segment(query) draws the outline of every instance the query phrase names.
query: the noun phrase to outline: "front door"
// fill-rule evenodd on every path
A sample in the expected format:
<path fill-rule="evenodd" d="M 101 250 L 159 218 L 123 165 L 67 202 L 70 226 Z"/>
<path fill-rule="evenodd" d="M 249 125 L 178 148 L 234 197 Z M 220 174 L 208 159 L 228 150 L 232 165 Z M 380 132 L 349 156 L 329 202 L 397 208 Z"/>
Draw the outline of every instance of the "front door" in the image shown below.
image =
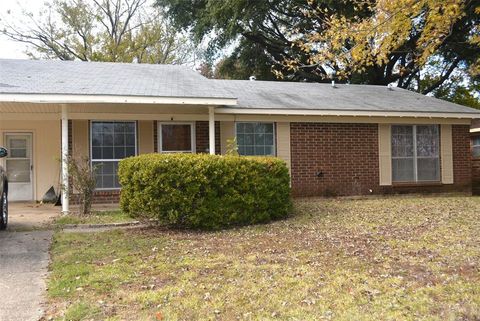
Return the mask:
<path fill-rule="evenodd" d="M 32 180 L 33 176 L 32 155 L 32 133 L 6 133 L 5 136 L 6 147 L 8 150 L 8 154 L 5 165 L 9 184 L 9 200 L 14 201 L 26 201 L 33 200 L 33 187 Z"/>

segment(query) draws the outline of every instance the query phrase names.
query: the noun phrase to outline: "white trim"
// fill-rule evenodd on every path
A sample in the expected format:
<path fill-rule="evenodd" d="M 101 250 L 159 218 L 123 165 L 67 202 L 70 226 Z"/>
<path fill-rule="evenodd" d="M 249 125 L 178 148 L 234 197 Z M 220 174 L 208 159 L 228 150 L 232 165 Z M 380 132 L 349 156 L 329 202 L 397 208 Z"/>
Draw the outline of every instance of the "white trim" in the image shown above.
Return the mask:
<path fill-rule="evenodd" d="M 70 195 L 69 186 L 68 159 L 68 107 L 66 104 L 62 104 L 61 109 L 61 172 L 62 174 L 61 178 L 62 184 L 62 189 L 61 193 L 62 197 L 62 214 L 69 214 L 69 193 Z"/>
<path fill-rule="evenodd" d="M 480 118 L 480 113 L 454 113 L 434 112 L 430 113 L 426 112 L 405 112 L 383 111 L 378 111 L 334 110 L 323 110 L 301 109 L 279 109 L 257 108 L 237 108 L 221 107 L 216 109 L 216 114 L 238 114 L 242 115 L 246 114 L 257 115 L 274 115 L 297 116 L 307 116 L 311 115 L 318 116 L 355 116 L 378 117 L 403 117 L 426 118 L 452 118 L 471 119 Z"/>
<path fill-rule="evenodd" d="M 211 155 L 215 155 L 215 107 L 211 106 L 207 109 L 209 109 L 209 154 Z"/>
<path fill-rule="evenodd" d="M 243 123 L 253 123 L 272 124 L 273 126 L 273 155 L 271 156 L 277 156 L 277 147 L 276 124 L 275 122 L 259 121 L 236 121 L 235 124 L 235 138 L 237 142 L 237 146 L 238 145 L 237 132 L 237 128 L 238 124 Z M 247 156 L 270 156 L 268 155 L 244 155 Z"/>
<path fill-rule="evenodd" d="M 90 166 L 93 167 L 93 162 L 118 162 L 123 159 L 93 159 L 93 155 L 92 132 L 92 124 L 95 122 L 103 123 L 107 122 L 130 123 L 135 123 L 135 132 L 134 130 L 135 138 L 135 155 L 138 155 L 138 132 L 137 134 L 138 129 L 138 125 L 137 121 L 133 120 L 90 120 L 89 123 L 89 152 Z M 117 191 L 122 189 L 120 187 L 116 188 L 117 187 L 107 188 L 97 188 L 96 186 L 95 191 Z"/>
<path fill-rule="evenodd" d="M 157 137 L 158 135 L 157 149 L 159 153 L 192 153 L 192 154 L 196 153 L 196 139 L 195 122 L 179 122 L 172 121 L 168 122 L 157 122 Z M 162 130 L 161 126 L 164 125 L 190 125 L 191 127 L 191 150 L 189 151 L 183 150 L 185 151 L 163 151 L 162 146 Z"/>
<path fill-rule="evenodd" d="M 474 129 L 470 129 L 470 133 L 475 133 L 480 132 L 480 128 L 472 128 Z"/>
<path fill-rule="evenodd" d="M 224 98 L 188 97 L 166 97 L 140 96 L 100 95 L 86 95 L 64 94 L 0 94 L 0 101 L 7 102 L 19 102 L 42 103 L 105 103 L 154 104 L 170 104 L 193 105 L 218 105 L 237 106 L 237 98 Z"/>

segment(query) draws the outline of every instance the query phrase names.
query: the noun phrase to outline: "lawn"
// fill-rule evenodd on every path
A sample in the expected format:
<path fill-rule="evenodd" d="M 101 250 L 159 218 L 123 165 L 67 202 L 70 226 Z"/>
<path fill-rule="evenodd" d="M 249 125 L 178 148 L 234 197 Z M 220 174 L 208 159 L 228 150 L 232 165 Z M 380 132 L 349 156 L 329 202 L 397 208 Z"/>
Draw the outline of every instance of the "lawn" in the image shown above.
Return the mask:
<path fill-rule="evenodd" d="M 357 200 L 335 199 L 308 199 L 295 201 L 295 211 L 291 218 L 270 224 L 206 233 L 149 229 L 117 231 L 88 234 L 56 233 L 51 251 L 53 260 L 48 285 L 49 305 L 46 316 L 62 320 L 335 320 L 479 320 L 480 314 L 480 197 L 392 197 L 386 198 Z"/>
<path fill-rule="evenodd" d="M 55 219 L 55 225 L 59 226 L 63 226 L 71 224 L 73 225 L 82 224 L 95 224 L 118 223 L 122 223 L 136 221 L 127 214 L 120 210 L 109 210 L 107 211 L 94 211 L 91 215 L 85 216 L 81 216 L 73 214 L 68 215 L 60 216 Z"/>

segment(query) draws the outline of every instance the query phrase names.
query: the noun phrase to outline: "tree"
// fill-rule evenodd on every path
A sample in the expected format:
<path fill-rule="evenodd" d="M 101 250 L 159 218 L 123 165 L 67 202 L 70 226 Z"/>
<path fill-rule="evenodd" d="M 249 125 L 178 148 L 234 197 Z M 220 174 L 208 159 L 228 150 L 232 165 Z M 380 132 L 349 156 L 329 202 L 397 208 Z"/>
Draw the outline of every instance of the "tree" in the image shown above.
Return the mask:
<path fill-rule="evenodd" d="M 418 90 L 427 64 L 437 58 L 440 62 L 437 69 L 429 68 L 429 74 L 434 73 L 436 81 L 420 90 L 424 93 L 430 93 L 442 86 L 455 71 L 464 70 L 469 72 L 467 81 L 478 78 L 479 60 L 479 17 L 478 0 L 395 0 L 272 0 L 264 1 L 242 0 L 156 0 L 157 5 L 165 8 L 167 15 L 175 21 L 176 26 L 191 31 L 197 41 L 210 38 L 210 55 L 224 48 L 233 47 L 233 53 L 225 58 L 229 66 L 242 67 L 233 75 L 244 78 L 249 72 L 256 72 L 267 78 L 273 74 L 280 79 L 325 82 L 334 75 L 341 80 L 357 83 L 385 85 L 396 81 L 400 87 Z M 257 55 L 251 55 L 253 47 Z"/>
<path fill-rule="evenodd" d="M 98 61 L 128 62 L 174 64 L 184 63 L 194 59 L 195 50 L 186 37 L 175 31 L 163 17 L 161 11 L 146 4 L 147 0 L 55 0 L 47 5 L 45 10 L 36 15 L 23 10 L 23 21 L 13 21 L 12 14 L 0 20 L 1 26 L 0 32 L 11 39 L 28 45 L 27 53 L 33 58 L 39 58 L 69 60 Z"/>
<path fill-rule="evenodd" d="M 321 16 L 324 30 L 307 33 L 297 34 L 296 45 L 309 54 L 309 66 L 319 66 L 326 67 L 334 71 L 338 77 L 348 79 L 356 75 L 367 75 L 371 83 L 384 85 L 397 81 L 400 87 L 411 88 L 412 81 L 415 81 L 417 90 L 425 94 L 433 91 L 443 84 L 457 69 L 471 70 L 470 77 L 477 77 L 476 71 L 479 63 L 480 48 L 476 39 L 480 30 L 479 5 L 477 1 L 454 0 L 398 0 L 394 1 L 380 0 L 375 1 L 353 0 L 355 12 L 372 12 L 368 15 L 358 15 L 348 16 L 328 9 L 314 8 L 304 13 L 308 16 Z M 435 81 L 422 88 L 420 72 L 429 66 L 429 74 L 436 73 L 429 79 Z M 295 58 L 284 62 L 290 69 L 304 68 L 300 61 Z M 432 70 L 432 60 L 438 68 Z"/>

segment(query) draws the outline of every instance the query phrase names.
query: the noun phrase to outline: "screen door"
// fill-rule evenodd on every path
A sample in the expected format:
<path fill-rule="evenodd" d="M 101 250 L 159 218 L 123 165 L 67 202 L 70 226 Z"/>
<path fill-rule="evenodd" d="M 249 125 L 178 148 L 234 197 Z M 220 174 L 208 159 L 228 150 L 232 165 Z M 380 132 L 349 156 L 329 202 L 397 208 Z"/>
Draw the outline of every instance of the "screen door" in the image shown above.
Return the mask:
<path fill-rule="evenodd" d="M 8 155 L 5 164 L 9 185 L 9 200 L 14 201 L 24 201 L 33 200 L 33 188 L 32 179 L 33 175 L 32 156 L 32 133 L 7 133 L 5 136 L 6 147 L 8 150 Z"/>

